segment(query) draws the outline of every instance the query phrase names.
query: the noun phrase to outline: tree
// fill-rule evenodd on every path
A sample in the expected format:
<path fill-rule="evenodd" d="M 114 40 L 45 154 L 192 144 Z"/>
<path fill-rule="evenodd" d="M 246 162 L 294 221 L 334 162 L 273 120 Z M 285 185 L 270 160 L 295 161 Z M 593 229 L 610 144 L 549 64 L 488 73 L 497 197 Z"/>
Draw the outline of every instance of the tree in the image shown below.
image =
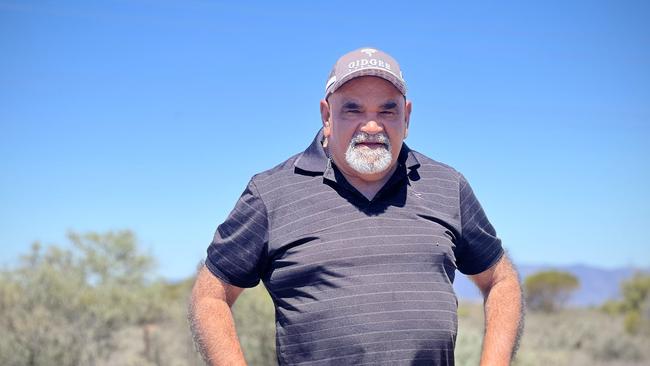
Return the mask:
<path fill-rule="evenodd" d="M 621 284 L 621 292 L 624 298 L 620 301 L 609 301 L 602 306 L 602 310 L 610 314 L 624 314 L 624 326 L 626 331 L 631 334 L 637 334 L 642 331 L 650 332 L 650 274 L 638 273 L 631 278 Z"/>
<path fill-rule="evenodd" d="M 37 242 L 32 247 L 31 253 L 24 257 L 19 265 L 12 270 L 0 270 L 0 365 L 92 365 L 105 358 L 115 349 L 114 334 L 128 324 L 147 324 L 162 315 L 162 309 L 153 305 L 147 277 L 153 265 L 152 257 L 138 252 L 134 235 L 129 230 L 102 234 L 91 233 L 83 235 L 69 233 L 72 249 L 50 246 L 44 251 Z"/>
<path fill-rule="evenodd" d="M 571 295 L 579 286 L 579 282 L 577 278 L 568 272 L 556 271 L 552 270 L 539 272 L 530 276 L 525 279 L 524 286 L 527 306 L 532 310 L 540 310 L 546 312 L 551 312 L 557 310 L 565 305 Z"/>

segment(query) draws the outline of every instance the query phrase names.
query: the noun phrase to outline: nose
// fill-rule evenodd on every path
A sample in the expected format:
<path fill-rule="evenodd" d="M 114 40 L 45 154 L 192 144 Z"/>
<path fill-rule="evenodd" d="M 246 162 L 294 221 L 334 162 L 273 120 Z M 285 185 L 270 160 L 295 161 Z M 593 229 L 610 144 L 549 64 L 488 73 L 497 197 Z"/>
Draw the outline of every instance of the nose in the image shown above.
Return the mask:
<path fill-rule="evenodd" d="M 369 134 L 375 134 L 383 132 L 383 127 L 380 123 L 379 125 L 375 120 L 370 120 L 365 123 L 361 126 L 360 130 Z"/>

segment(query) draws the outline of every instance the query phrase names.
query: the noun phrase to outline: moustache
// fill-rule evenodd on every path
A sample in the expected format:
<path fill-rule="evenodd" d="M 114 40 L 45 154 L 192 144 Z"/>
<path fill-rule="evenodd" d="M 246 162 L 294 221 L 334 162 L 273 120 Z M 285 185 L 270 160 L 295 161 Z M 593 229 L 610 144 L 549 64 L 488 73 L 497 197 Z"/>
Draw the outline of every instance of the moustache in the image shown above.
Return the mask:
<path fill-rule="evenodd" d="M 376 134 L 371 135 L 365 132 L 359 132 L 353 136 L 350 143 L 354 146 L 360 143 L 380 143 L 389 146 L 390 144 L 388 137 L 384 133 Z"/>

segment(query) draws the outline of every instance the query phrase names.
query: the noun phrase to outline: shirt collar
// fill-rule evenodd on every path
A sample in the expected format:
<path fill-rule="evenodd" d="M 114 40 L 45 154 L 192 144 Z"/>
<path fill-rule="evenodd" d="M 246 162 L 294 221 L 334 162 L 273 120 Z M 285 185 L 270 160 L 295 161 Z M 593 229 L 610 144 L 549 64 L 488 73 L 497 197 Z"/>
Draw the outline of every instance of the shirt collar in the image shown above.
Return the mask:
<path fill-rule="evenodd" d="M 325 151 L 322 146 L 323 134 L 322 127 L 310 145 L 297 159 L 294 164 L 296 168 L 304 171 L 318 173 L 324 173 L 327 168 L 329 159 Z M 417 168 L 420 164 L 412 150 L 405 144 L 403 144 L 398 159 L 399 162 L 404 164 L 408 169 Z"/>

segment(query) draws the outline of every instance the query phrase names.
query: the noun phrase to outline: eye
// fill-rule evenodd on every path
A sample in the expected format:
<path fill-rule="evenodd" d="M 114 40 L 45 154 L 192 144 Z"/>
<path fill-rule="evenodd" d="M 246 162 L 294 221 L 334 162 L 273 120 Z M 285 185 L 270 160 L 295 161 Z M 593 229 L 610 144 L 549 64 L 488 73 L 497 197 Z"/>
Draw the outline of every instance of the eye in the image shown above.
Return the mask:
<path fill-rule="evenodd" d="M 349 109 L 351 110 L 346 110 L 347 113 L 361 113 L 361 111 L 357 109 Z"/>
<path fill-rule="evenodd" d="M 387 110 L 385 111 L 381 111 L 380 114 L 385 115 L 393 115 L 396 113 L 393 111 Z"/>

